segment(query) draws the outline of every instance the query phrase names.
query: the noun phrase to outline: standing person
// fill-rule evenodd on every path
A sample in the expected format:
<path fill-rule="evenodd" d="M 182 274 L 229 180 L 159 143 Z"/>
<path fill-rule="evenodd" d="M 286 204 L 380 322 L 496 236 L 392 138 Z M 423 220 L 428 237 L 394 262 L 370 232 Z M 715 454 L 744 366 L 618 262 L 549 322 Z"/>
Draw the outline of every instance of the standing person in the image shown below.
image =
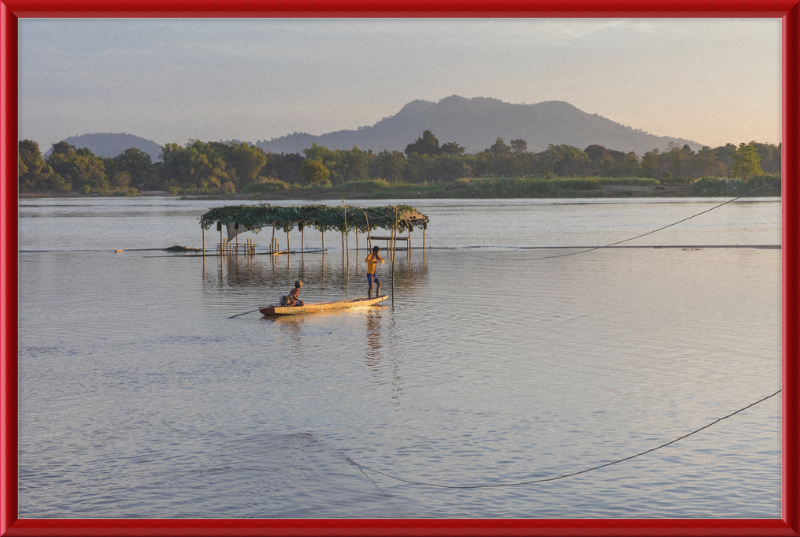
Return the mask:
<path fill-rule="evenodd" d="M 365 260 L 368 266 L 367 272 L 368 288 L 368 298 L 372 298 L 371 294 L 373 287 L 373 283 L 377 283 L 376 294 L 376 298 L 380 295 L 381 283 L 376 273 L 376 269 L 378 262 L 385 263 L 378 253 L 380 249 L 379 246 L 373 246 L 371 255 L 370 253 Z"/>
<path fill-rule="evenodd" d="M 290 291 L 289 296 L 289 300 L 287 305 L 292 306 L 303 306 L 304 302 L 299 299 L 299 293 L 304 283 L 298 279 L 295 283 L 295 287 Z"/>

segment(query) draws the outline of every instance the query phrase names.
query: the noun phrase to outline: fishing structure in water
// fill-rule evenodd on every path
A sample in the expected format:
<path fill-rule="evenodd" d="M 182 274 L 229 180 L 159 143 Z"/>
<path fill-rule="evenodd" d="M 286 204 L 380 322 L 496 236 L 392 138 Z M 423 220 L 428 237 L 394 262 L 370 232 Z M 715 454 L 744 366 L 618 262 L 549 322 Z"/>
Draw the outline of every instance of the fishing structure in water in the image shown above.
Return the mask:
<path fill-rule="evenodd" d="M 222 255 L 255 254 L 255 245 L 251 238 L 241 247 L 238 240 L 239 233 L 250 231 L 257 233 L 266 227 L 272 227 L 272 238 L 269 253 L 282 253 L 290 251 L 289 232 L 297 226 L 301 234 L 301 252 L 305 251 L 304 232 L 308 226 L 322 233 L 322 251 L 325 252 L 324 235 L 326 231 L 339 231 L 342 235 L 343 252 L 348 242 L 349 232 L 355 232 L 357 241 L 358 233 L 366 233 L 368 249 L 372 246 L 371 240 L 387 240 L 387 250 L 394 252 L 398 241 L 406 241 L 406 250 L 410 250 L 410 235 L 414 228 L 423 230 L 423 250 L 425 243 L 425 233 L 429 218 L 413 207 L 406 205 L 370 207 L 357 207 L 346 205 L 339 207 L 318 204 L 298 206 L 275 206 L 263 203 L 258 205 L 225 206 L 212 209 L 200 217 L 203 244 L 202 251 L 205 256 L 205 230 L 215 224 L 220 234 L 220 241 L 215 250 Z M 287 233 L 286 251 L 281 251 L 275 238 L 275 230 L 281 230 Z M 377 228 L 391 231 L 391 236 L 372 236 L 371 232 Z M 408 237 L 399 237 L 397 233 L 409 232 Z M 227 232 L 227 239 L 223 234 L 223 226 Z"/>
<path fill-rule="evenodd" d="M 269 250 L 270 254 L 292 253 L 289 241 L 289 232 L 297 226 L 301 233 L 301 253 L 305 253 L 304 232 L 307 227 L 318 230 L 322 235 L 322 256 L 325 252 L 324 231 L 340 231 L 342 240 L 342 267 L 349 266 L 349 232 L 356 232 L 356 250 L 358 250 L 358 232 L 367 233 L 367 249 L 372 247 L 372 240 L 386 240 L 392 266 L 392 302 L 394 302 L 394 282 L 395 256 L 398 241 L 405 241 L 407 255 L 410 262 L 411 231 L 415 228 L 421 229 L 423 234 L 423 256 L 425 245 L 425 234 L 429 218 L 413 207 L 406 205 L 367 207 L 356 207 L 343 204 L 339 207 L 318 204 L 299 206 L 275 206 L 263 203 L 258 205 L 225 206 L 212 209 L 201 216 L 200 221 L 202 233 L 202 254 L 206 256 L 205 239 L 205 230 L 215 224 L 220 234 L 220 241 L 216 248 L 218 256 L 240 255 L 255 256 L 255 245 L 250 238 L 241 248 L 238 239 L 239 233 L 250 231 L 257 233 L 265 227 L 272 227 L 272 238 Z M 281 251 L 275 236 L 276 229 L 286 231 L 286 250 Z M 371 232 L 377 229 L 390 230 L 390 236 L 373 236 Z M 408 231 L 408 236 L 402 238 L 397 234 Z M 223 234 L 223 226 L 227 232 L 227 240 Z"/>

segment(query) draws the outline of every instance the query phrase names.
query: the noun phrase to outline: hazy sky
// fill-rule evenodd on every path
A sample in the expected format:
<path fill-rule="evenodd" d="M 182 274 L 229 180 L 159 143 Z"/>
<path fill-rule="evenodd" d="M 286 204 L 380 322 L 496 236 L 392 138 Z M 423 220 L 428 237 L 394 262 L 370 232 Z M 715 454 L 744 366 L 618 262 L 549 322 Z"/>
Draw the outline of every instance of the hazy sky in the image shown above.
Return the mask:
<path fill-rule="evenodd" d="M 709 146 L 751 141 L 779 143 L 781 134 L 781 21 L 777 19 L 146 19 L 20 19 L 20 137 L 38 140 L 43 151 L 67 136 L 96 132 L 127 132 L 163 143 L 236 139 L 253 142 L 299 131 L 316 134 L 368 125 L 398 112 L 405 103 L 417 99 L 437 101 L 449 95 L 494 97 L 514 104 L 564 100 L 584 110 L 657 135 L 687 138 Z"/>

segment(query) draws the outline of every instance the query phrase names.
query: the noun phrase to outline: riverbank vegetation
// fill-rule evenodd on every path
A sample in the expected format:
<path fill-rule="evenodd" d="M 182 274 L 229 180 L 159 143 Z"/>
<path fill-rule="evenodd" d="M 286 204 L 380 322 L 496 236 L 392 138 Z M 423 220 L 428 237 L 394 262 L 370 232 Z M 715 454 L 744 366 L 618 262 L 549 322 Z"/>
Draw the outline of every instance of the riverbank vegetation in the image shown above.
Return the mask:
<path fill-rule="evenodd" d="M 241 196 L 266 199 L 360 197 L 562 197 L 618 195 L 636 195 L 649 185 L 649 195 L 661 195 L 668 188 L 671 195 L 723 195 L 727 192 L 752 190 L 755 179 L 768 182 L 780 177 L 781 146 L 753 142 L 692 151 L 688 145 L 671 147 L 663 152 L 655 148 L 640 157 L 633 152 L 625 153 L 594 144 L 582 150 L 565 144 L 553 145 L 538 153 L 527 150 L 526 140 L 510 140 L 508 144 L 500 137 L 489 149 L 470 155 L 456 142 L 442 143 L 427 129 L 403 151 L 364 152 L 355 146 L 349 150 L 333 150 L 314 144 L 301 154 L 272 154 L 243 142 L 203 142 L 195 139 L 183 146 L 173 143 L 163 145 L 160 162 L 153 162 L 148 154 L 132 148 L 112 158 L 100 158 L 85 148 L 77 148 L 65 142 L 56 143 L 44 158 L 36 141 L 19 141 L 19 187 L 21 193 L 132 195 L 149 190 L 181 195 Z M 780 195 L 780 187 L 760 190 L 758 195 Z"/>

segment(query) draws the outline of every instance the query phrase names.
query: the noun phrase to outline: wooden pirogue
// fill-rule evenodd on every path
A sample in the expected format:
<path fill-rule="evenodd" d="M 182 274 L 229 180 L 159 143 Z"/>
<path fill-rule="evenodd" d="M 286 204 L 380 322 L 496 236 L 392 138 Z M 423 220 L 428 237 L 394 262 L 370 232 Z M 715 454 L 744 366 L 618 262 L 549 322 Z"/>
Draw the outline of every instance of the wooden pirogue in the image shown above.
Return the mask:
<path fill-rule="evenodd" d="M 259 311 L 264 315 L 293 315 L 339 309 L 370 306 L 378 303 L 388 298 L 388 295 L 384 295 L 370 299 L 362 297 L 331 302 L 317 303 L 307 303 L 302 306 L 286 306 L 274 305 L 262 308 Z"/>

